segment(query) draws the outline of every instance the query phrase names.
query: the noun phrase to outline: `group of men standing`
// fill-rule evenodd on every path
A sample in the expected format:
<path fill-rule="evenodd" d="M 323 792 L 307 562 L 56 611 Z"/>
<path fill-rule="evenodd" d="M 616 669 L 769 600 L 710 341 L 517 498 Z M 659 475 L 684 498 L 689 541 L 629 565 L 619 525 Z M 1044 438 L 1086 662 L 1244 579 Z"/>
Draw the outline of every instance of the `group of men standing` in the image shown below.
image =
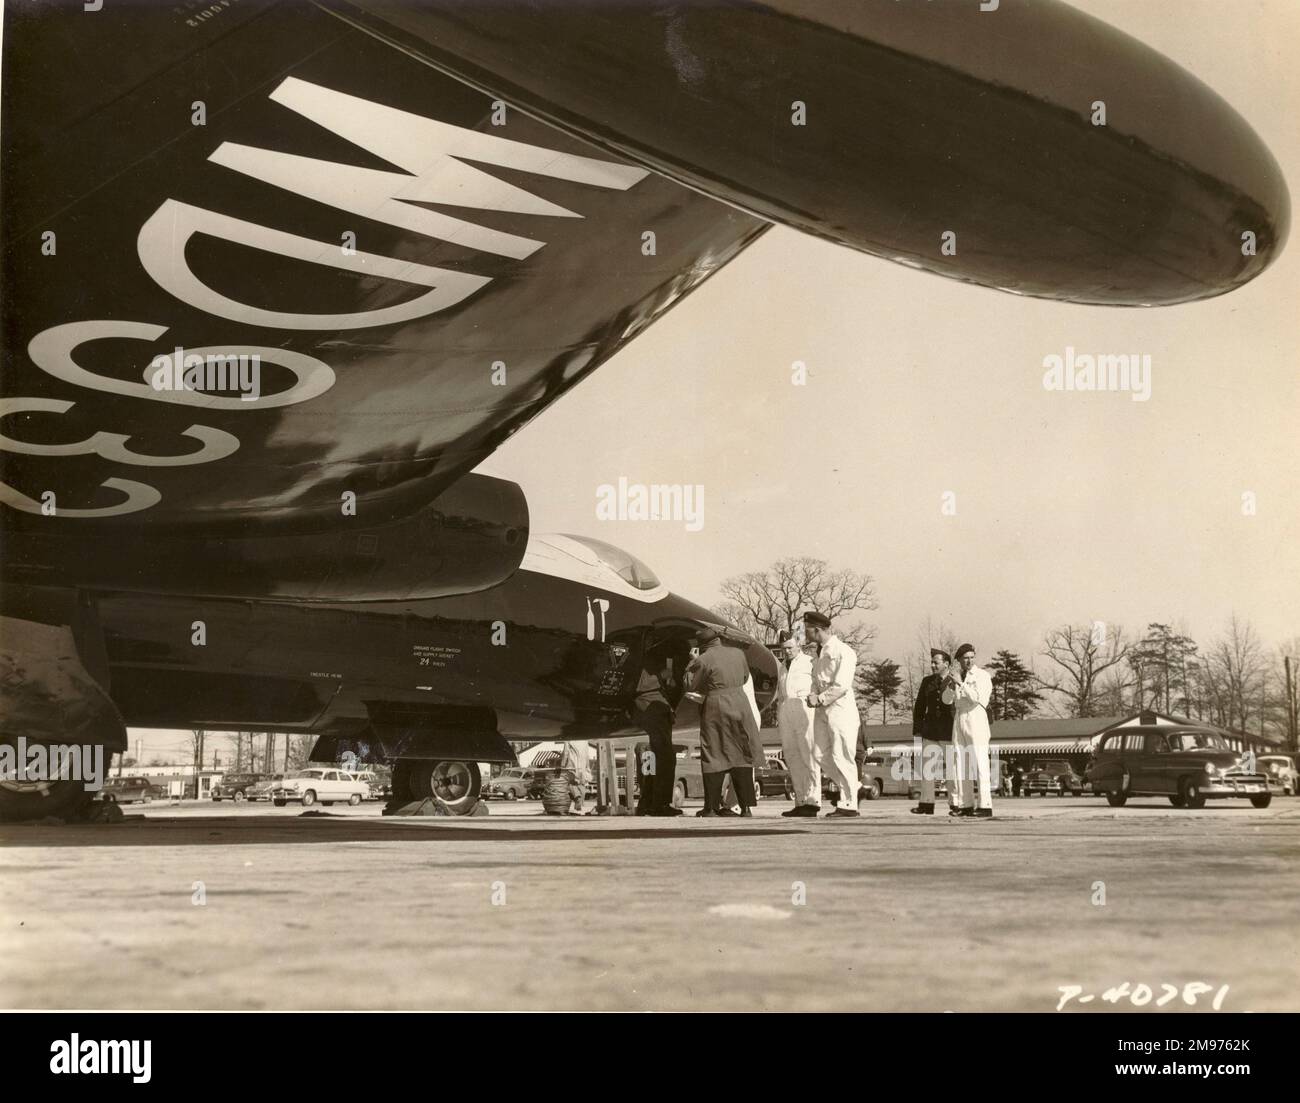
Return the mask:
<path fill-rule="evenodd" d="M 859 782 L 855 753 L 860 722 L 853 685 L 857 659 L 855 651 L 832 632 L 830 619 L 812 610 L 803 616 L 805 646 L 792 634 L 781 642 L 783 653 L 778 672 L 778 721 L 784 759 L 791 776 L 795 806 L 782 815 L 789 817 L 817 817 L 821 810 L 821 779 L 824 772 L 837 786 L 842 798 L 830 817 L 857 817 Z"/>
<path fill-rule="evenodd" d="M 913 735 L 921 740 L 921 797 L 914 814 L 934 814 L 936 782 L 940 777 L 946 781 L 950 817 L 991 818 L 993 814 L 990 757 L 991 733 L 988 710 L 992 694 L 992 679 L 988 672 L 975 664 L 976 650 L 969 642 L 957 649 L 955 666 L 946 650 L 931 648 L 931 673 L 922 680 L 913 709 Z"/>
<path fill-rule="evenodd" d="M 855 751 L 860 721 L 853 686 L 857 654 L 832 632 L 829 618 L 812 610 L 803 616 L 804 643 L 791 634 L 783 639 L 777 691 L 778 718 L 783 754 L 794 791 L 795 807 L 782 814 L 787 817 L 815 817 L 821 814 L 823 773 L 838 787 L 841 800 L 829 817 L 856 817 L 860 783 Z M 921 796 L 915 814 L 934 814 L 936 781 L 946 781 L 951 817 L 988 818 L 993 816 L 989 745 L 991 737 L 988 708 L 992 693 L 991 675 L 975 664 L 975 647 L 965 643 L 957 650 L 957 665 L 943 649 L 931 649 L 931 673 L 922 680 L 914 707 L 913 734 L 921 740 Z"/>

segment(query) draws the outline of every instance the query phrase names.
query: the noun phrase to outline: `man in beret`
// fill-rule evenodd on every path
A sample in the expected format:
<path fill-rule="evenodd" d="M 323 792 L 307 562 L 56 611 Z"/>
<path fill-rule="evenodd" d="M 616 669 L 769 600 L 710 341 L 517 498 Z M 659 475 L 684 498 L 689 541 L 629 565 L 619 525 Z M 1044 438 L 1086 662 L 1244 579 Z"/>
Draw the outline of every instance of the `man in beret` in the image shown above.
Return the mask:
<path fill-rule="evenodd" d="M 805 700 L 814 711 L 814 764 L 839 787 L 840 805 L 827 818 L 858 817 L 859 777 L 854 755 L 860 722 L 853 686 L 857 658 L 855 651 L 832 633 L 830 619 L 818 612 L 808 611 L 803 616 L 806 637 L 819 647 L 813 666 L 812 691 Z"/>
<path fill-rule="evenodd" d="M 975 665 L 976 652 L 972 644 L 966 643 L 958 649 L 956 656 L 960 670 L 949 672 L 941 700 L 954 707 L 953 740 L 957 769 L 958 807 L 952 814 L 967 817 L 989 818 L 993 817 L 990 757 L 991 730 L 989 725 L 988 708 L 992 693 L 992 680 L 987 671 Z M 979 809 L 975 810 L 975 798 L 971 786 L 977 777 L 979 785 Z"/>
<path fill-rule="evenodd" d="M 933 815 L 935 807 L 935 779 L 946 776 L 950 809 L 958 807 L 952 748 L 954 710 L 951 705 L 943 702 L 943 690 L 951 665 L 951 656 L 943 649 L 931 648 L 930 655 L 932 673 L 924 677 L 920 684 L 913 709 L 913 737 L 920 742 L 921 752 L 916 761 L 921 774 L 920 803 L 911 811 L 915 814 Z"/>
<path fill-rule="evenodd" d="M 781 643 L 782 655 L 778 670 L 777 715 L 784 760 L 789 771 L 796 806 L 781 814 L 785 817 L 816 817 L 821 810 L 821 772 L 814 760 L 814 711 L 805 701 L 811 691 L 813 662 L 802 650 L 800 639 L 788 633 Z"/>

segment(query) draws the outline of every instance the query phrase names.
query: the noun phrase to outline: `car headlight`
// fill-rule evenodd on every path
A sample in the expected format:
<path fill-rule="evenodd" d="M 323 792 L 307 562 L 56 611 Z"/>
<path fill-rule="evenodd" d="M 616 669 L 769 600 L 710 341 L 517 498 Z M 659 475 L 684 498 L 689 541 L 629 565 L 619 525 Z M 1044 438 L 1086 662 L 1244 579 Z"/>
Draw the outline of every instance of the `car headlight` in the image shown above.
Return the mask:
<path fill-rule="evenodd" d="M 1207 762 L 1205 765 L 1205 771 L 1207 775 L 1213 776 L 1220 773 L 1219 767 L 1214 762 Z"/>

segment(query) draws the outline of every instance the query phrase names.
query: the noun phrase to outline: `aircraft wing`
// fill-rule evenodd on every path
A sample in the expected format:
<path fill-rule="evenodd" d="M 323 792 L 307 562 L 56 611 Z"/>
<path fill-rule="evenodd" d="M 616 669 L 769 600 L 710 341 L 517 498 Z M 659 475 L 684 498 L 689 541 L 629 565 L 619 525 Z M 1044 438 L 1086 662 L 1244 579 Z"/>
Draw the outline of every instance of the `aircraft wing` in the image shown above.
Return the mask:
<path fill-rule="evenodd" d="M 133 529 L 164 536 L 335 529 L 349 493 L 357 516 L 370 524 L 419 511 L 758 236 L 767 223 L 535 120 L 312 4 L 217 1 L 204 5 L 5 5 L 3 398 L 0 421 L 6 523 L 28 533 Z M 503 491 L 518 551 L 526 516 Z"/>
<path fill-rule="evenodd" d="M 1277 165 L 1244 121 L 1200 83 L 1147 48 L 1052 0 L 1003 0 L 986 13 L 976 1 L 776 0 L 766 3 L 538 3 L 531 0 L 332 0 L 327 5 L 259 0 L 84 6 L 17 1 L 4 10 L 2 510 L 6 525 L 31 533 L 111 529 L 252 534 L 287 525 L 328 530 L 348 503 L 372 522 L 411 516 L 464 476 L 499 444 L 755 239 L 772 220 L 958 279 L 1080 302 L 1171 303 L 1229 291 L 1264 269 L 1285 240 L 1290 202 Z"/>
<path fill-rule="evenodd" d="M 330 0 L 332 8 L 429 61 L 633 160 L 755 214 L 887 259 L 1014 293 L 1101 305 L 1163 305 L 1211 297 L 1236 288 L 1261 273 L 1281 250 L 1289 228 L 1289 195 L 1279 165 L 1243 118 L 1201 81 L 1145 45 L 1057 0 L 728 0 L 523 3 L 512 0 Z"/>

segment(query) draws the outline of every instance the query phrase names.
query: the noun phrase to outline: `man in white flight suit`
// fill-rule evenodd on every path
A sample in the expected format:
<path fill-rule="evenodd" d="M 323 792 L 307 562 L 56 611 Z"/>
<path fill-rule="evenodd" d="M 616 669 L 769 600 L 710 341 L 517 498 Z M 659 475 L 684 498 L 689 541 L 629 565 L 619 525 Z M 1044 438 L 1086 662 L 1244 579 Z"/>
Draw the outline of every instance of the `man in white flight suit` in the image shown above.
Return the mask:
<path fill-rule="evenodd" d="M 840 805 L 827 818 L 858 817 L 859 777 L 855 757 L 858 730 L 860 722 L 853 686 L 857 658 L 855 651 L 832 633 L 830 619 L 811 610 L 803 616 L 806 637 L 819 647 L 818 655 L 813 664 L 812 691 L 806 701 L 814 710 L 814 764 L 839 786 Z"/>
<path fill-rule="evenodd" d="M 785 817 L 816 817 L 821 810 L 821 771 L 814 759 L 814 711 L 805 701 L 812 691 L 813 660 L 804 653 L 797 638 L 790 636 L 782 641 L 783 656 L 778 666 L 778 726 L 781 737 L 783 757 L 789 771 L 794 793 L 795 807 L 781 814 Z"/>
<path fill-rule="evenodd" d="M 957 650 L 956 657 L 960 671 L 950 671 L 942 696 L 942 702 L 954 706 L 953 738 L 958 792 L 957 807 L 949 814 L 964 817 L 993 818 L 990 755 L 991 734 L 987 710 L 992 694 L 992 679 L 987 671 L 975 665 L 976 654 L 973 645 L 966 643 Z M 979 785 L 979 807 L 977 811 L 972 786 L 977 777 Z"/>

